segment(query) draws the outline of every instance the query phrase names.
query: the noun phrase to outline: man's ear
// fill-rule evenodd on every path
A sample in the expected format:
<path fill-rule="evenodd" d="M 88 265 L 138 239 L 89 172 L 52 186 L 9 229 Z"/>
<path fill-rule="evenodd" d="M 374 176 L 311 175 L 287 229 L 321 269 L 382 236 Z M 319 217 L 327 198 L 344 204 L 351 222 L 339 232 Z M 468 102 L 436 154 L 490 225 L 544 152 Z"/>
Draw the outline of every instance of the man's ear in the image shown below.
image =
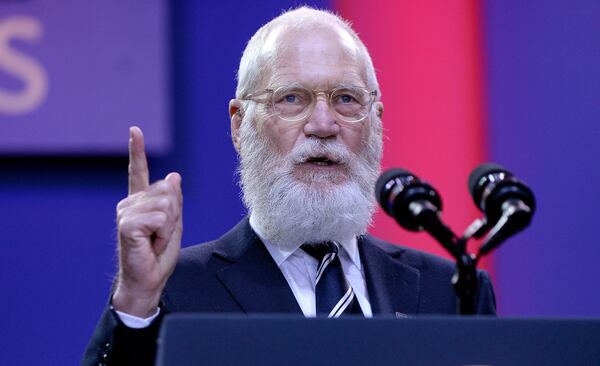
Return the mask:
<path fill-rule="evenodd" d="M 240 101 L 236 99 L 232 99 L 229 103 L 229 112 L 231 120 L 231 135 L 233 144 L 238 153 L 240 149 L 240 129 L 243 117 L 243 109 L 242 105 Z"/>
<path fill-rule="evenodd" d="M 384 108 L 384 106 L 382 102 L 379 101 L 375 103 L 374 106 L 376 113 L 376 114 L 380 120 L 381 119 L 383 114 Z"/>

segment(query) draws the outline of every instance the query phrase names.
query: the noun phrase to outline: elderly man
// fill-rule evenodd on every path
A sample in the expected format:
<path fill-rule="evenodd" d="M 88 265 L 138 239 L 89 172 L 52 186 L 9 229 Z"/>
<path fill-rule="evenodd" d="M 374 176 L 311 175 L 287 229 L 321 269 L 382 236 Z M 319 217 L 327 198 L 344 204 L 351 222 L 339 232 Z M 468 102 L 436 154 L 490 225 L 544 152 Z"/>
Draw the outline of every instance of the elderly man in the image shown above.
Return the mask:
<path fill-rule="evenodd" d="M 180 175 L 173 173 L 150 186 L 141 130 L 133 127 L 130 131 L 129 195 L 117 205 L 119 237 L 119 269 L 110 305 L 103 315 L 86 353 L 84 364 L 100 362 L 126 364 L 152 363 L 160 319 L 168 312 L 288 313 L 335 317 L 351 314 L 368 317 L 379 314 L 456 314 L 455 296 L 449 281 L 455 269 L 452 264 L 436 257 L 387 243 L 366 234 L 375 207 L 373 188 L 378 175 L 382 149 L 382 103 L 375 73 L 368 51 L 348 24 L 333 14 L 309 8 L 300 8 L 283 14 L 259 29 L 247 45 L 240 63 L 236 98 L 229 103 L 233 143 L 240 156 L 241 185 L 249 216 L 222 237 L 212 242 L 180 250 L 182 228 Z M 482 271 L 479 275 L 480 290 L 478 313 L 495 313 L 494 295 L 488 277 Z"/>

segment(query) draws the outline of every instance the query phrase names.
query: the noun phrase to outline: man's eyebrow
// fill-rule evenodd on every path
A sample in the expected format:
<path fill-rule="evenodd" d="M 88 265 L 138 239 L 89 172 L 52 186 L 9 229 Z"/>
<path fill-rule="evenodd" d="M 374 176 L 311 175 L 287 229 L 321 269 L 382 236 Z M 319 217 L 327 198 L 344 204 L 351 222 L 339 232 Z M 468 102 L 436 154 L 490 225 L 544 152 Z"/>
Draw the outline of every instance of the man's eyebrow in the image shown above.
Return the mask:
<path fill-rule="evenodd" d="M 293 88 L 302 87 L 302 88 L 306 88 L 307 87 L 303 84 L 299 82 L 293 82 L 291 83 L 290 83 L 286 85 L 285 86 Z"/>
<path fill-rule="evenodd" d="M 329 90 L 340 89 L 354 89 L 358 88 L 367 89 L 367 88 L 363 83 L 345 82 L 340 82 L 333 85 Z M 305 88 L 310 90 L 311 88 L 307 85 L 300 82 L 293 82 L 291 83 L 280 83 L 282 84 L 277 83 L 273 85 L 270 89 L 276 90 L 281 87 L 294 88 L 298 87 Z M 321 88 L 317 90 L 322 90 Z"/>
<path fill-rule="evenodd" d="M 361 83 L 343 82 L 340 83 L 336 84 L 333 89 L 340 89 L 338 88 L 347 89 L 352 89 L 361 88 L 366 89 L 368 88 Z"/>
<path fill-rule="evenodd" d="M 270 87 L 270 89 L 277 90 L 277 89 L 282 87 L 291 88 L 299 88 L 297 87 L 307 88 L 305 85 L 299 82 L 294 82 L 290 83 L 274 83 L 273 86 Z"/>

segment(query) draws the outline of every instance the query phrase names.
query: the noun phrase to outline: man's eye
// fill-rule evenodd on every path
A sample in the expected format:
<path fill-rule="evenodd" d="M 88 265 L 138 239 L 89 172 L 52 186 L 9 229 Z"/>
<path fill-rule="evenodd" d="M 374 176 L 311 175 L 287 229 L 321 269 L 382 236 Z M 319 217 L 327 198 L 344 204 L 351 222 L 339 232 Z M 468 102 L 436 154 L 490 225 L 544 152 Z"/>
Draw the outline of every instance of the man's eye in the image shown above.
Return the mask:
<path fill-rule="evenodd" d="M 352 95 L 346 94 L 339 96 L 340 102 L 345 103 L 351 103 L 355 101 L 355 99 Z"/>
<path fill-rule="evenodd" d="M 335 96 L 333 100 L 335 104 L 343 105 L 354 104 L 358 103 L 358 99 L 351 93 L 347 92 L 345 93 L 341 93 Z"/>
<path fill-rule="evenodd" d="M 277 104 L 292 104 L 296 105 L 301 104 L 305 104 L 308 99 L 305 96 L 300 93 L 294 92 L 288 92 L 290 93 L 282 94 L 282 95 L 275 98 Z"/>
<path fill-rule="evenodd" d="M 298 96 L 293 94 L 287 94 L 289 95 L 285 95 L 283 99 L 284 99 L 285 102 L 290 103 L 294 103 L 298 101 Z"/>

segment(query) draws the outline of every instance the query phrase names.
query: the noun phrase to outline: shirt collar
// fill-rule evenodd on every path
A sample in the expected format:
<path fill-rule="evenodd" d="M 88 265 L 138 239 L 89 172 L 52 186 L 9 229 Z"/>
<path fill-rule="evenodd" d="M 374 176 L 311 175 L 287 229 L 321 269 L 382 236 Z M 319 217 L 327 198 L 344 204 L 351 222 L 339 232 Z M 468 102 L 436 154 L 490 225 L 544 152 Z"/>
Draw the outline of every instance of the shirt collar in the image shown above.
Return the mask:
<path fill-rule="evenodd" d="M 267 249 L 274 260 L 278 267 L 300 248 L 302 243 L 292 247 L 281 245 L 271 242 L 262 234 L 262 230 L 260 225 L 254 217 L 253 215 L 250 215 L 249 222 L 251 227 L 264 244 Z M 357 239 L 354 235 L 337 242 L 354 265 L 361 271 L 361 265 L 360 256 L 358 248 Z"/>

